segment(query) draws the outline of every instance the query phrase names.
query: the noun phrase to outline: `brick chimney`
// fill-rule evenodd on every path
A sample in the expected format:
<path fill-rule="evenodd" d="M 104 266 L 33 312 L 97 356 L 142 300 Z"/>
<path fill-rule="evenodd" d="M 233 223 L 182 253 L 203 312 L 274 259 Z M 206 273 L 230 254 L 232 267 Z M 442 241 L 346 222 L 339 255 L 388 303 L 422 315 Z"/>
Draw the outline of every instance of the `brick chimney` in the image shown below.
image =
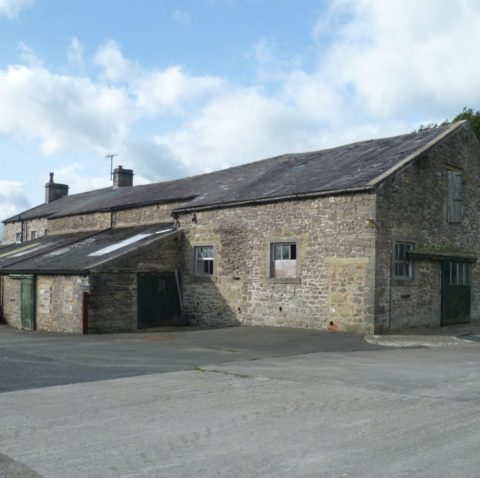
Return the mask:
<path fill-rule="evenodd" d="M 50 177 L 49 182 L 45 184 L 45 203 L 47 204 L 68 195 L 69 186 L 65 184 L 54 183 L 54 173 L 50 171 Z"/>
<path fill-rule="evenodd" d="M 113 174 L 113 188 L 115 189 L 120 187 L 133 186 L 133 169 L 125 169 L 120 165 L 114 169 Z"/>

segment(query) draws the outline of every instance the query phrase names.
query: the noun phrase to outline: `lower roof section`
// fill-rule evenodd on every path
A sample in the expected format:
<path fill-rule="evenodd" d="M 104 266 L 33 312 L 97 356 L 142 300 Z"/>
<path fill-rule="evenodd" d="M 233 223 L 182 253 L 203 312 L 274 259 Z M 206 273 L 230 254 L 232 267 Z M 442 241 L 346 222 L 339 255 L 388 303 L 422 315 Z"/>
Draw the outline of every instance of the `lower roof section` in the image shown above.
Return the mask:
<path fill-rule="evenodd" d="M 97 267 L 102 266 L 171 235 L 176 232 L 172 224 L 157 224 L 139 227 L 131 227 L 111 229 L 101 231 L 45 236 L 26 244 L 11 245 L 0 248 L 0 275 L 17 274 L 85 274 Z"/>

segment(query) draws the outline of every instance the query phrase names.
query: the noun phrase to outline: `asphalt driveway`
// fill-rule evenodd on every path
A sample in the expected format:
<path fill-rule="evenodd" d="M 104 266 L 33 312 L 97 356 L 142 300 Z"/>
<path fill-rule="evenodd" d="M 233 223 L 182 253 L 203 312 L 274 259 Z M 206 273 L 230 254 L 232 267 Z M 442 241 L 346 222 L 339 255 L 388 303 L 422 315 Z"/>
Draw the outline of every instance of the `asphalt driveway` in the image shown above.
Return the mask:
<path fill-rule="evenodd" d="M 81 336 L 19 331 L 0 324 L 0 392 L 38 388 L 49 386 L 104 380 L 158 373 L 193 370 L 200 365 L 298 355 L 319 352 L 340 352 L 378 350 L 383 347 L 366 343 L 362 337 L 349 334 L 320 332 L 315 330 L 268 327 L 238 327 L 219 329 L 192 329 L 188 328 L 158 329 L 154 331 L 123 334 L 91 335 Z"/>

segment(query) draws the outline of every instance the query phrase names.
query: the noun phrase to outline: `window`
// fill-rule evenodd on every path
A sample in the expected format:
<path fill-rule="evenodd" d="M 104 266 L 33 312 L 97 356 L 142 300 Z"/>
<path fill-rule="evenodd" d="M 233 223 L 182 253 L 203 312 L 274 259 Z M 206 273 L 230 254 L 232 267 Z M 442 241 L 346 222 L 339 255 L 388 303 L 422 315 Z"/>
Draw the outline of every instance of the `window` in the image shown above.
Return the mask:
<path fill-rule="evenodd" d="M 297 275 L 296 268 L 297 250 L 296 243 L 273 243 L 271 246 L 271 277 L 278 278 L 295 278 Z"/>
<path fill-rule="evenodd" d="M 35 240 L 37 236 L 37 234 L 36 230 L 32 230 L 31 233 L 31 240 Z"/>
<path fill-rule="evenodd" d="M 446 285 L 453 286 L 461 285 L 466 286 L 470 285 L 470 264 L 463 262 L 446 262 L 444 272 L 445 275 Z"/>
<path fill-rule="evenodd" d="M 209 276 L 213 275 L 214 271 L 214 253 L 213 246 L 203 246 L 194 248 L 195 266 L 195 275 L 200 276 Z"/>
<path fill-rule="evenodd" d="M 21 243 L 22 241 L 22 236 L 21 232 L 17 232 L 16 235 L 16 237 L 15 242 L 17 243 Z"/>
<path fill-rule="evenodd" d="M 413 267 L 412 260 L 409 253 L 413 250 L 414 243 L 400 242 L 396 242 L 395 247 L 395 269 L 394 273 L 396 278 L 405 279 L 409 279 L 413 278 Z"/>
<path fill-rule="evenodd" d="M 452 223 L 461 222 L 462 218 L 462 172 L 458 170 L 448 170 L 447 173 L 447 221 Z"/>

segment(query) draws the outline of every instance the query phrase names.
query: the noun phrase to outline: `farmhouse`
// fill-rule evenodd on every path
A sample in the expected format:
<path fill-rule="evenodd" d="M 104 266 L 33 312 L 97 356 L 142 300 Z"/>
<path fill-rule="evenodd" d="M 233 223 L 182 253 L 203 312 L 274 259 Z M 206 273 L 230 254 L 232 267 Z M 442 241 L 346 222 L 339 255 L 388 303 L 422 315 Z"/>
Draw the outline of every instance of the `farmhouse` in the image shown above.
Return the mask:
<path fill-rule="evenodd" d="M 459 123 L 385 139 L 371 140 L 316 152 L 288 154 L 207 174 L 148 185 L 133 186 L 133 170 L 116 168 L 112 187 L 68 196 L 68 186 L 54 182 L 53 173 L 46 185 L 46 203 L 5 220 L 4 236 L 0 252 L 0 306 L 5 321 L 17 328 L 79 333 L 123 331 L 166 325 L 268 325 L 302 327 L 366 333 L 467 322 L 480 316 L 480 271 L 476 262 L 480 249 L 480 145 L 467 122 Z"/>

